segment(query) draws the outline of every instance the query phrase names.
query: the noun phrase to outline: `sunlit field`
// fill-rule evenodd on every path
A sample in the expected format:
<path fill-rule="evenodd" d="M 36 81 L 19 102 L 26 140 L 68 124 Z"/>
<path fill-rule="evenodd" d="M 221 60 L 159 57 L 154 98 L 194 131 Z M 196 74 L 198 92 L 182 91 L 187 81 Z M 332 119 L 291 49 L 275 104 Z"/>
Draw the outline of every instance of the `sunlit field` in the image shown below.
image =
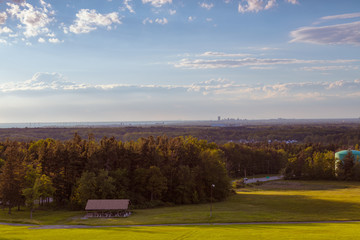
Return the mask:
<path fill-rule="evenodd" d="M 249 240 L 268 239 L 292 239 L 296 240 L 301 239 L 356 239 L 360 234 L 360 223 L 343 223 L 341 224 L 307 224 L 285 225 L 236 225 L 214 226 L 179 226 L 145 227 L 130 227 L 108 228 L 82 229 L 33 229 L 28 227 L 0 226 L 0 240 L 11 239 L 25 239 L 29 240 L 50 239 L 54 240 L 73 239 L 81 240 L 82 239 L 105 239 L 109 240 L 114 239 L 155 239 L 159 240 L 184 239 L 195 239 L 199 240 L 204 239 L 245 239 Z"/>
<path fill-rule="evenodd" d="M 212 204 L 213 208 L 212 219 L 209 215 L 210 204 L 187 205 L 171 207 L 166 207 L 150 209 L 139 209 L 133 210 L 133 214 L 127 218 L 103 219 L 82 219 L 86 212 L 56 211 L 35 211 L 33 220 L 29 220 L 29 213 L 26 209 L 19 212 L 13 209 L 13 213 L 10 217 L 6 211 L 0 211 L 0 222 L 10 222 L 40 224 L 74 224 L 97 225 L 167 224 L 180 223 L 221 223 L 244 222 L 262 222 L 305 221 L 350 220 L 360 220 L 360 182 L 315 181 L 274 181 L 257 186 L 253 186 L 241 189 L 237 189 L 236 194 L 231 196 L 225 201 Z"/>

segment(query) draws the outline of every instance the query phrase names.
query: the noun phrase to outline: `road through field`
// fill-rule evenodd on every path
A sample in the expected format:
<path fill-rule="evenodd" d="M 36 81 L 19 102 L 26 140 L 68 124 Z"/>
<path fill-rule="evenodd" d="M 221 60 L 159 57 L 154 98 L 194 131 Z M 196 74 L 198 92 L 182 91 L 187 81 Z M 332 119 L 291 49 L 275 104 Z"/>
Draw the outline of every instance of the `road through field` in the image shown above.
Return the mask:
<path fill-rule="evenodd" d="M 360 223 L 360 220 L 346 220 L 344 221 L 317 221 L 295 222 L 248 222 L 226 223 L 196 223 L 162 224 L 158 224 L 136 225 L 117 225 L 101 226 L 79 225 L 34 225 L 28 224 L 6 223 L 0 223 L 0 225 L 17 226 L 27 226 L 33 229 L 80 229 L 103 228 L 118 228 L 141 227 L 150 227 L 183 226 L 215 226 L 238 225 L 287 225 L 308 224 L 331 223 Z"/>
<path fill-rule="evenodd" d="M 260 182 L 265 182 L 274 180 L 278 180 L 283 179 L 283 176 L 281 175 L 279 176 L 272 176 L 268 177 L 256 178 L 251 178 L 246 180 L 245 182 L 246 184 Z"/>

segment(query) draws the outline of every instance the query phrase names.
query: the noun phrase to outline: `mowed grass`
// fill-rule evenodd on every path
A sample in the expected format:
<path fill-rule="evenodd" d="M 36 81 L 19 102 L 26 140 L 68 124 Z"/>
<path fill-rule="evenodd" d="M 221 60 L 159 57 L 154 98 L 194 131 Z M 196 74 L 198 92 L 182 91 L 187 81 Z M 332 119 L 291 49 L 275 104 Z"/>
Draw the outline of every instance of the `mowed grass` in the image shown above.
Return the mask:
<path fill-rule="evenodd" d="M 132 215 L 127 218 L 103 219 L 81 219 L 86 214 L 82 212 L 50 211 L 35 211 L 33 220 L 29 220 L 29 211 L 24 211 L 18 212 L 14 210 L 13 215 L 9 217 L 6 211 L 0 211 L 0 222 L 16 222 L 40 224 L 73 224 L 96 225 L 125 225 L 158 224 L 187 223 L 204 223 L 259 222 L 306 221 L 345 220 L 360 220 L 360 182 L 317 181 L 273 181 L 261 185 L 237 190 L 237 194 L 229 197 L 226 201 L 214 203 L 212 218 L 209 217 L 210 204 L 187 205 L 172 207 L 165 207 L 152 209 L 134 210 Z"/>
<path fill-rule="evenodd" d="M 304 239 L 314 240 L 343 239 L 360 239 L 360 223 L 331 223 L 329 224 L 306 224 L 284 225 L 273 224 L 267 225 L 236 225 L 214 226 L 168 226 L 146 227 L 129 227 L 107 228 L 79 229 L 32 229 L 28 227 L 20 227 L 0 225 L 0 240 L 6 240 L 13 239 L 40 240 L 44 239 L 61 240 L 65 239 L 70 240 L 74 239 L 78 240 L 99 239 L 105 239 L 109 240 L 116 239 L 127 239 L 131 240 L 142 239 L 173 240 L 195 239 L 200 240 L 204 239 L 208 240 L 217 239 L 244 239 L 248 240 L 287 239 L 299 240 Z"/>

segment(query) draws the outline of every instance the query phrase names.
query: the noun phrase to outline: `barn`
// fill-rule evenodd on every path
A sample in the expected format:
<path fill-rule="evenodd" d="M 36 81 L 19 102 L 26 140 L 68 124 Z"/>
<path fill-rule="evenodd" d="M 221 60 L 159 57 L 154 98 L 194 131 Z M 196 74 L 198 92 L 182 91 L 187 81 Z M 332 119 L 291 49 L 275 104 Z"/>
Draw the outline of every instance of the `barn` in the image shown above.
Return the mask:
<path fill-rule="evenodd" d="M 87 213 L 85 217 L 95 217 L 104 218 L 123 217 L 127 217 L 132 214 L 131 213 L 129 209 L 130 201 L 129 199 L 91 199 L 87 201 L 87 203 L 85 209 Z"/>

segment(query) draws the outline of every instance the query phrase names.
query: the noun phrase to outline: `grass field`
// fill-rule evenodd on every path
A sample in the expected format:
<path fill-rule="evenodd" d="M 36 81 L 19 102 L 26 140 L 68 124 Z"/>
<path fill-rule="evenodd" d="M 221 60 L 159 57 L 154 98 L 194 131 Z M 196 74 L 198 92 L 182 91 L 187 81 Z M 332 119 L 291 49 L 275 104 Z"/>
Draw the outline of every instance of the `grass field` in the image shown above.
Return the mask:
<path fill-rule="evenodd" d="M 360 239 L 360 223 L 340 223 L 332 224 L 307 224 L 285 225 L 236 225 L 214 226 L 204 226 L 148 227 L 131 227 L 109 228 L 81 229 L 32 229 L 28 227 L 0 226 L 0 240 L 20 239 L 33 240 L 40 240 L 44 239 L 61 240 L 65 239 L 70 240 L 75 239 L 79 240 L 86 239 L 105 239 L 109 240 L 116 239 L 126 239 L 133 240 L 140 239 L 175 240 L 195 239 L 199 240 L 204 239 L 208 240 L 217 239 L 233 239 L 260 240 L 274 239 L 278 240 L 285 239 L 301 240 L 302 239 L 320 240 L 336 239 L 340 240 L 342 239 Z"/>
<path fill-rule="evenodd" d="M 139 210 L 134 210 L 133 215 L 127 218 L 113 219 L 82 219 L 84 212 L 48 211 L 35 211 L 33 220 L 28 219 L 29 215 L 29 211 L 23 211 L 17 212 L 15 209 L 12 216 L 8 216 L 7 211 L 0 211 L 0 222 L 10 222 L 44 224 L 75 224 L 98 225 L 115 225 L 148 224 L 191 223 L 224 222 L 222 223 L 239 222 L 308 221 L 339 220 L 360 220 L 360 182 L 312 181 L 273 181 L 262 185 L 243 189 L 238 189 L 237 194 L 230 197 L 225 201 L 213 204 L 213 217 L 209 219 L 209 204 L 190 205 Z"/>

